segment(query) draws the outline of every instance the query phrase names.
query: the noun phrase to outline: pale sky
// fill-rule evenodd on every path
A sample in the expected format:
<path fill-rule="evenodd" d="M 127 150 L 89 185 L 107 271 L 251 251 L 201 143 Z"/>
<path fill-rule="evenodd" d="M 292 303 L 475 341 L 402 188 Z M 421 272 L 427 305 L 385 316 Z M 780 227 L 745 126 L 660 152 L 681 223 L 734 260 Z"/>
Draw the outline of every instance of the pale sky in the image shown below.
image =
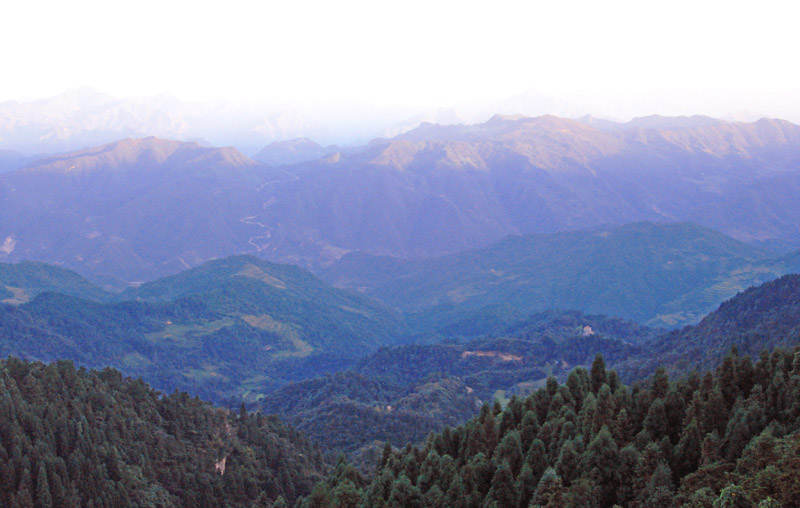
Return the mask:
<path fill-rule="evenodd" d="M 474 102 L 489 102 L 530 90 L 561 97 L 677 90 L 742 90 L 768 92 L 800 90 L 798 24 L 800 9 L 789 1 L 556 1 L 447 1 L 425 0 L 256 1 L 140 0 L 124 3 L 112 0 L 34 1 L 6 2 L 0 13 L 1 66 L 0 100 L 39 98 L 54 95 L 85 84 L 120 97 L 171 93 L 186 101 L 217 98 L 274 101 L 353 101 L 396 106 L 435 107 Z"/>

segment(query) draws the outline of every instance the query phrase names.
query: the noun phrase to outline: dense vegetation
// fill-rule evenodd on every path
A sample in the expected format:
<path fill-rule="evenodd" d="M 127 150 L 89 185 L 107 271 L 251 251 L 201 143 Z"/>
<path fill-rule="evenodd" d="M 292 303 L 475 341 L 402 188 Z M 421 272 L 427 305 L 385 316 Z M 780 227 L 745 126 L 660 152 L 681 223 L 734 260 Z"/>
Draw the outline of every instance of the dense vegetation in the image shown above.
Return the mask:
<path fill-rule="evenodd" d="M 723 301 L 748 287 L 777 277 L 800 267 L 795 258 L 766 259 L 767 252 L 714 231 L 692 224 L 662 224 L 640 223 L 599 230 L 511 237 L 488 247 L 429 259 L 408 260 L 357 253 L 346 255 L 322 275 L 337 285 L 363 289 L 366 293 L 401 309 L 407 314 L 410 324 L 422 330 L 441 327 L 463 318 L 465 314 L 494 306 L 506 306 L 526 314 L 554 309 L 576 309 L 584 312 L 618 316 L 655 326 L 675 327 L 696 322 Z"/>
<path fill-rule="evenodd" d="M 177 392 L 165 396 L 151 389 L 140 380 L 132 380 L 109 368 L 99 372 L 75 369 L 71 362 L 62 361 L 48 365 L 11 359 L 0 361 L 0 506 L 12 508 L 50 507 L 54 508 L 193 507 L 268 507 L 281 496 L 290 502 L 298 495 L 306 494 L 315 479 L 324 471 L 320 454 L 305 438 L 275 418 L 241 412 L 237 415 Z"/>
<path fill-rule="evenodd" d="M 180 274 L 134 288 L 106 303 L 46 292 L 21 305 L 0 305 L 0 356 L 12 354 L 35 360 L 70 359 L 90 368 L 117 367 L 127 374 L 140 376 L 161 390 L 184 389 L 203 398 L 235 407 L 244 399 L 249 409 L 277 414 L 321 444 L 326 453 L 344 452 L 362 471 L 371 469 L 385 441 L 397 447 L 423 441 L 427 433 L 462 423 L 475 414 L 482 402 L 525 395 L 542 386 L 549 375 L 563 381 L 574 366 L 588 366 L 599 352 L 627 383 L 648 376 L 662 363 L 671 375 L 714 367 L 734 344 L 744 353 L 757 354 L 760 349 L 797 344 L 799 336 L 800 276 L 787 276 L 745 292 L 722 305 L 698 325 L 668 334 L 626 320 L 571 311 L 551 311 L 521 317 L 519 311 L 500 305 L 467 313 L 443 326 L 402 340 L 415 340 L 417 344 L 382 346 L 398 341 L 404 332 L 402 319 L 365 296 L 330 288 L 302 269 L 241 256 L 216 261 Z"/>
<path fill-rule="evenodd" d="M 24 261 L 14 264 L 0 263 L 0 303 L 21 304 L 29 301 L 42 292 L 55 292 L 83 298 L 101 301 L 110 299 L 112 295 L 99 288 L 77 273 L 60 267 L 40 262 Z"/>
<path fill-rule="evenodd" d="M 674 331 L 649 342 L 643 353 L 633 356 L 618 366 L 626 379 L 637 379 L 648 375 L 658 366 L 665 366 L 670 373 L 687 373 L 693 369 L 702 370 L 717 365 L 732 346 L 744 354 L 756 355 L 763 349 L 792 346 L 800 343 L 800 275 L 792 274 L 749 289 L 720 305 L 718 309 L 708 315 L 697 325 Z"/>
<path fill-rule="evenodd" d="M 461 423 L 477 413 L 482 401 L 528 393 L 543 384 L 549 373 L 563 377 L 573 365 L 589 365 L 598 351 L 616 361 L 641 351 L 637 344 L 656 335 L 653 330 L 619 319 L 585 315 L 578 312 L 549 312 L 530 316 L 515 323 L 498 326 L 492 334 L 467 341 L 425 345 L 421 344 L 382 348 L 360 361 L 353 370 L 287 385 L 267 395 L 251 406 L 267 413 L 277 413 L 320 443 L 325 450 L 344 451 L 358 467 L 371 469 L 385 441 L 397 446 L 421 442 L 430 431 Z"/>
<path fill-rule="evenodd" d="M 800 502 L 800 349 L 763 352 L 755 363 L 733 350 L 715 372 L 670 380 L 662 368 L 648 382 L 625 387 L 614 370 L 608 372 L 599 354 L 589 369 L 573 369 L 564 385 L 548 378 L 547 385 L 526 398 L 513 397 L 504 409 L 499 403 L 483 406 L 480 415 L 461 426 L 430 435 L 421 447 L 409 445 L 399 451 L 387 446 L 372 481 L 366 481 L 353 469 L 341 464 L 329 480 L 316 485 L 311 495 L 299 504 L 305 508 L 327 507 L 478 508 L 573 507 L 594 508 L 615 506 L 661 508 L 684 506 L 693 508 L 748 507 L 761 500 L 764 507 L 794 507 Z"/>
<path fill-rule="evenodd" d="M 485 335 L 469 339 L 454 332 L 467 334 L 473 321 L 467 320 L 449 328 L 460 341 L 385 347 L 366 357 L 347 375 L 329 376 L 290 385 L 268 395 L 253 407 L 283 415 L 292 423 L 332 449 L 344 450 L 355 464 L 361 468 L 373 459 L 380 441 L 387 441 L 394 446 L 421 442 L 428 430 L 440 430 L 454 421 L 464 421 L 478 401 L 507 400 L 511 395 L 524 396 L 544 385 L 548 374 L 562 381 L 575 366 L 588 367 L 598 352 L 620 372 L 620 378 L 629 382 L 647 378 L 662 364 L 670 375 L 686 375 L 694 369 L 702 371 L 718 366 L 732 346 L 751 355 L 779 346 L 790 347 L 800 343 L 800 275 L 788 275 L 758 287 L 750 289 L 726 302 L 697 325 L 666 334 L 621 319 L 587 315 L 577 312 L 545 312 L 506 324 L 482 320 L 476 327 L 490 330 Z M 407 397 L 426 401 L 413 409 L 406 403 Z M 419 398 L 418 391 L 426 392 L 427 398 Z"/>
<path fill-rule="evenodd" d="M 252 406 L 267 414 L 278 414 L 319 444 L 323 450 L 333 453 L 344 452 L 361 470 L 368 471 L 373 469 L 385 441 L 389 441 L 395 446 L 402 446 L 409 442 L 421 442 L 431 430 L 441 429 L 446 425 L 456 425 L 472 417 L 480 406 L 480 401 L 461 380 L 454 378 L 435 378 L 412 385 L 393 384 L 380 377 L 367 376 L 353 371 L 347 371 L 289 385 L 271 394 Z"/>
<path fill-rule="evenodd" d="M 128 291 L 115 302 L 103 303 L 55 293 L 42 293 L 29 302 L 16 306 L 0 304 L 0 354 L 45 361 L 67 358 L 89 368 L 115 367 L 130 375 L 140 376 L 159 389 L 184 389 L 213 401 L 253 399 L 291 380 L 302 379 L 351 365 L 366 352 L 394 342 L 403 328 L 399 316 L 363 295 L 330 287 L 300 268 L 272 264 L 244 255 L 208 263 L 196 269 Z"/>

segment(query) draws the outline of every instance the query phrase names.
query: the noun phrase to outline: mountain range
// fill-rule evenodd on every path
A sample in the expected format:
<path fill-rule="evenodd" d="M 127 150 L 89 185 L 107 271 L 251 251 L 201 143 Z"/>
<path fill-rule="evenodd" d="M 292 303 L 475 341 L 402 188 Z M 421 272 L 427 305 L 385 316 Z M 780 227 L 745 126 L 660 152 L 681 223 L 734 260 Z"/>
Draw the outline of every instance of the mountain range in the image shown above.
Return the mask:
<path fill-rule="evenodd" d="M 424 125 L 393 138 L 377 140 L 352 153 L 336 152 L 318 160 L 274 167 L 259 163 L 230 148 L 216 148 L 155 138 L 130 139 L 45 159 L 0 175 L 0 260 L 36 259 L 65 265 L 108 285 L 122 286 L 174 273 L 213 258 L 242 253 L 319 269 L 352 252 L 409 257 L 433 256 L 489 245 L 509 235 L 553 233 L 647 220 L 661 222 L 692 221 L 743 241 L 785 250 L 800 244 L 800 192 L 800 127 L 784 121 L 764 119 L 754 123 L 652 120 L 659 128 L 632 127 L 619 130 L 601 130 L 577 121 L 548 117 L 497 117 L 483 124 L 464 126 Z"/>

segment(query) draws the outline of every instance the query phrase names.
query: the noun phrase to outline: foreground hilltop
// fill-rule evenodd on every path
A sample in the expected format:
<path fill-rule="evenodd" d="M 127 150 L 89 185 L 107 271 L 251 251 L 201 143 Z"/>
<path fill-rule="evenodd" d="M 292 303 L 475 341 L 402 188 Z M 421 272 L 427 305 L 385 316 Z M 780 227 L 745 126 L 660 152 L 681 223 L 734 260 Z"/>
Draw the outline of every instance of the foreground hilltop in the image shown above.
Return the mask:
<path fill-rule="evenodd" d="M 140 380 L 125 378 L 116 370 L 91 371 L 77 370 L 69 361 L 46 365 L 11 359 L 0 361 L 0 454 L 3 464 L 0 497 L 0 505 L 11 508 L 38 506 L 116 508 L 143 506 L 182 507 L 266 507 L 281 496 L 291 501 L 309 491 L 312 482 L 324 472 L 321 456 L 308 440 L 275 418 L 241 413 L 237 416 L 179 392 L 166 396 L 153 390 Z"/>
<path fill-rule="evenodd" d="M 621 384 L 614 371 L 608 372 L 599 356 L 590 369 L 576 369 L 562 385 L 551 377 L 545 386 L 529 397 L 512 399 L 506 407 L 484 405 L 479 415 L 461 426 L 430 435 L 422 446 L 408 446 L 398 451 L 386 446 L 377 470 L 370 480 L 338 476 L 318 484 L 300 507 L 345 506 L 336 500 L 345 492 L 366 506 L 406 507 L 519 506 L 610 508 L 614 506 L 671 508 L 681 506 L 728 506 L 755 507 L 754 502 L 765 501 L 761 506 L 797 506 L 800 496 L 796 479 L 800 471 L 800 407 L 796 402 L 800 396 L 800 350 L 776 350 L 754 364 L 747 358 L 736 358 L 713 373 L 671 381 L 659 370 L 649 384 L 630 387 Z"/>

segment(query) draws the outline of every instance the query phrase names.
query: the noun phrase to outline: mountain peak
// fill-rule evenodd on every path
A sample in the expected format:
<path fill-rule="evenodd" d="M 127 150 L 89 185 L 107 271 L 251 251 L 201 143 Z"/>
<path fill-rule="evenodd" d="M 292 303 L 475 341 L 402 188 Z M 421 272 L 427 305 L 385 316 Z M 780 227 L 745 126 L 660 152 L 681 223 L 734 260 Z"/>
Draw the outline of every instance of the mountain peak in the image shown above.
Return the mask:
<path fill-rule="evenodd" d="M 212 161 L 216 164 L 226 164 L 236 166 L 257 164 L 232 147 L 214 148 L 206 148 L 195 142 L 185 142 L 154 137 L 132 139 L 125 139 L 99 146 L 68 153 L 34 162 L 21 171 L 72 174 L 87 174 L 96 171 L 110 171 L 158 166 L 170 162 L 183 162 L 193 159 Z"/>
<path fill-rule="evenodd" d="M 485 124 L 493 124 L 509 122 L 514 122 L 528 118 L 530 118 L 526 116 L 521 114 L 494 114 Z"/>

